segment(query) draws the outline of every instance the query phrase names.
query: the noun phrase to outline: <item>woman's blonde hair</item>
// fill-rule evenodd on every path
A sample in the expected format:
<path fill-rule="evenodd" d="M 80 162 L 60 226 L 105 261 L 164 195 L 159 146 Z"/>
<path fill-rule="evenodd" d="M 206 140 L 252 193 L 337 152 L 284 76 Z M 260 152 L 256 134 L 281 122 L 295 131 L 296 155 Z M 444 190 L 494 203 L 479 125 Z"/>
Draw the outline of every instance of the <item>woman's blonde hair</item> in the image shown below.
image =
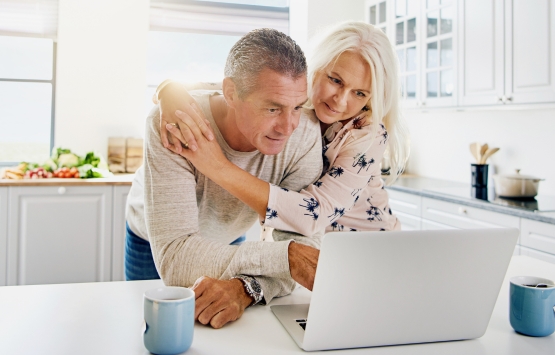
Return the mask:
<path fill-rule="evenodd" d="M 317 73 L 323 71 L 336 61 L 342 53 L 347 51 L 359 54 L 369 65 L 371 72 L 371 93 L 369 101 L 366 105 L 370 110 L 370 123 L 372 127 L 372 137 L 368 149 L 375 138 L 380 124 L 384 125 L 388 133 L 388 147 L 383 157 L 389 160 L 390 174 L 387 180 L 388 184 L 392 184 L 404 170 L 409 153 L 409 146 L 408 131 L 401 113 L 398 59 L 393 46 L 383 31 L 367 23 L 355 21 L 350 21 L 337 24 L 320 32 L 311 42 L 312 46 L 308 56 L 308 69 L 309 97 L 312 97 L 314 81 Z"/>

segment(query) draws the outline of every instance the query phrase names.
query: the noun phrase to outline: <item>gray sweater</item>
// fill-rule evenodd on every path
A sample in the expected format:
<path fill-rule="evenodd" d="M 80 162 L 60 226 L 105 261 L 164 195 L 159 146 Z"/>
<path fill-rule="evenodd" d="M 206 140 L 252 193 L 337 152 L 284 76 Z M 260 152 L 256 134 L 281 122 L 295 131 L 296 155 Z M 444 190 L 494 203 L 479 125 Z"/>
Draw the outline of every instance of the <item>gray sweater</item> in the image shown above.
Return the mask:
<path fill-rule="evenodd" d="M 126 216 L 131 230 L 145 240 L 149 240 L 157 269 L 166 285 L 191 286 L 201 275 L 219 279 L 228 279 L 239 274 L 255 276 L 262 286 L 265 301 L 269 302 L 274 297 L 289 294 L 296 286 L 289 273 L 288 246 L 291 240 L 318 247 L 322 233 L 308 237 L 288 232 L 273 231 L 274 242 L 246 242 L 239 246 L 228 245 L 247 231 L 258 219 L 257 213 L 199 172 L 186 159 L 167 150 L 161 143 L 159 132 L 159 110 L 156 106 L 147 117 L 145 136 L 144 164 L 136 173 L 128 198 Z M 258 178 L 285 188 L 298 191 L 317 180 L 320 176 L 322 167 L 320 130 L 318 122 L 311 110 L 304 111 L 298 127 L 289 139 L 283 151 L 275 156 L 264 155 L 259 152 L 241 152 L 231 149 L 223 138 L 215 123 L 210 110 L 209 95 L 219 93 L 195 92 L 193 96 L 210 122 L 216 137 L 226 157 L 235 164 Z"/>

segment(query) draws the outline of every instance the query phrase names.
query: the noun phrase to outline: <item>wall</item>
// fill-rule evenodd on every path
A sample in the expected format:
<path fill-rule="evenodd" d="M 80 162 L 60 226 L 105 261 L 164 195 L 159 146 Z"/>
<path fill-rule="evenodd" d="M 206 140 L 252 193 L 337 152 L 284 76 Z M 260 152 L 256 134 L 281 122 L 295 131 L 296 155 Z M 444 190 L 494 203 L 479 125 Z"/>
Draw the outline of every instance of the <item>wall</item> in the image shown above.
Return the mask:
<path fill-rule="evenodd" d="M 521 174 L 531 175 L 546 179 L 540 183 L 540 194 L 555 196 L 555 164 L 552 156 L 555 152 L 555 109 L 525 108 L 514 110 L 496 108 L 487 110 L 468 109 L 464 111 L 442 110 L 424 112 L 420 111 L 406 111 L 405 115 L 411 131 L 411 153 L 407 172 L 423 176 L 470 183 L 470 165 L 474 160 L 469 149 L 469 144 L 476 141 L 501 148 L 489 161 L 490 167 L 501 173 L 514 173 L 514 169 L 521 169 Z"/>
<path fill-rule="evenodd" d="M 91 1 L 59 0 L 56 107 L 55 124 L 55 146 L 64 146 L 81 154 L 94 149 L 106 157 L 107 147 L 107 137 L 112 136 L 143 136 L 144 128 L 144 104 L 146 81 L 146 59 L 149 0 L 103 0 Z"/>

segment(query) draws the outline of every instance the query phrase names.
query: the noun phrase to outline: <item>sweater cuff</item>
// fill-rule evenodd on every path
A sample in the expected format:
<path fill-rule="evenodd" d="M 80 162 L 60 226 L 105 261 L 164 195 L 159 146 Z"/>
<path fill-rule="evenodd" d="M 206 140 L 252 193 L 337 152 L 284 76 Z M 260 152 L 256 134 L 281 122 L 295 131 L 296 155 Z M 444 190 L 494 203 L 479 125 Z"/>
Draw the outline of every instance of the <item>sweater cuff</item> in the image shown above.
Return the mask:
<path fill-rule="evenodd" d="M 289 244 L 295 240 L 286 240 L 288 241 L 274 242 L 261 242 L 262 246 L 261 255 L 261 269 L 265 271 L 265 276 L 281 278 L 291 278 L 288 255 Z"/>

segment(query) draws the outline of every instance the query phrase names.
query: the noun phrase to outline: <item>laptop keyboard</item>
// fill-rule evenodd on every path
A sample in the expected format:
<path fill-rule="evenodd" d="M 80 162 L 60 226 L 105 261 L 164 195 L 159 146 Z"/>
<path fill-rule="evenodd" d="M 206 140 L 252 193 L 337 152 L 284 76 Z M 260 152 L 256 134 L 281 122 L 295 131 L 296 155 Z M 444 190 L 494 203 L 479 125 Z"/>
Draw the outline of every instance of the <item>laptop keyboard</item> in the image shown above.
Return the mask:
<path fill-rule="evenodd" d="M 300 327 L 304 330 L 306 330 L 306 326 L 307 320 L 305 319 L 296 319 L 297 325 L 298 323 Z"/>

